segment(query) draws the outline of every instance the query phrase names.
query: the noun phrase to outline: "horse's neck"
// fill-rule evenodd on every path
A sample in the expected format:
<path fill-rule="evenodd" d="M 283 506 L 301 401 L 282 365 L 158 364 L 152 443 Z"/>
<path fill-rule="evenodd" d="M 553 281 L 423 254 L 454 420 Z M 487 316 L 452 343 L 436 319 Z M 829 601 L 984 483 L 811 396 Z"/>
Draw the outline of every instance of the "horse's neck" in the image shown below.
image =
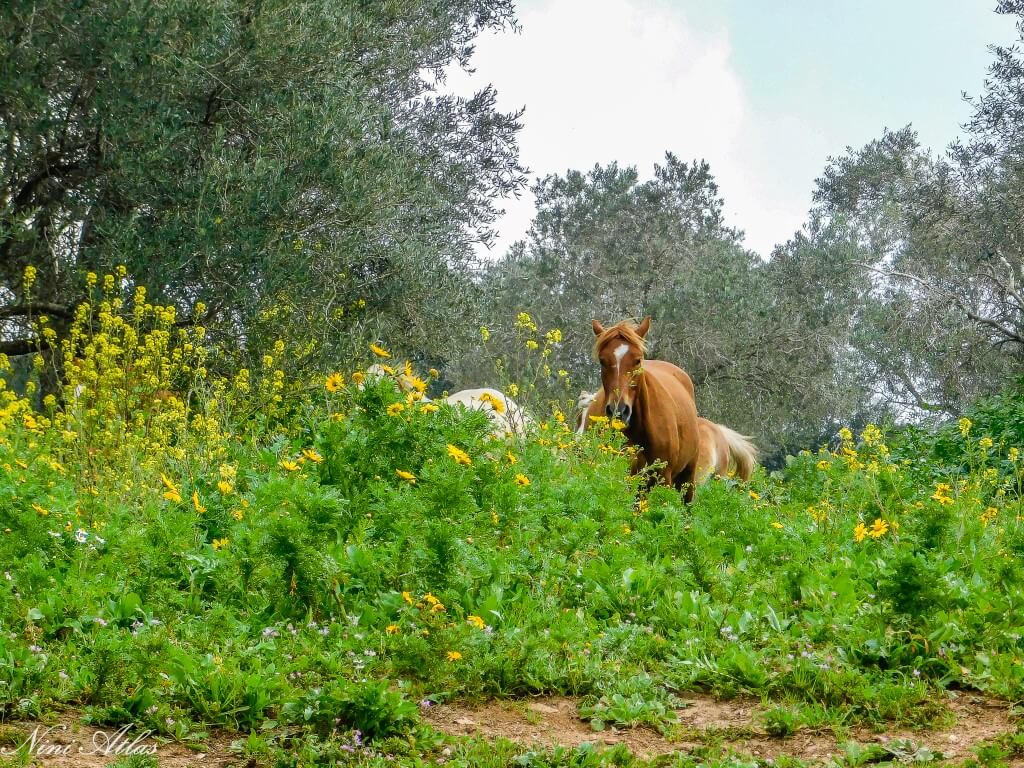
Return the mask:
<path fill-rule="evenodd" d="M 648 408 L 651 396 L 650 385 L 646 371 L 643 371 L 643 360 L 640 365 L 642 371 L 638 377 L 637 390 L 633 405 L 634 417 L 626 431 L 626 435 L 632 442 L 647 446 L 647 427 L 649 412 Z"/>

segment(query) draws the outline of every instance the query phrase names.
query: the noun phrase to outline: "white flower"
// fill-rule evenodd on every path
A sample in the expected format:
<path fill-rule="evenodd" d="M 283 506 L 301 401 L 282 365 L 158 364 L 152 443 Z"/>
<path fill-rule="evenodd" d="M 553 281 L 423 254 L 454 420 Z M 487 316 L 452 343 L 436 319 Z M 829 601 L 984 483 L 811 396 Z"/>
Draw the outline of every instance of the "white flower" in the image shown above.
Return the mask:
<path fill-rule="evenodd" d="M 78 543 L 85 543 L 87 540 L 89 535 L 87 531 L 79 527 L 75 534 L 75 538 Z"/>

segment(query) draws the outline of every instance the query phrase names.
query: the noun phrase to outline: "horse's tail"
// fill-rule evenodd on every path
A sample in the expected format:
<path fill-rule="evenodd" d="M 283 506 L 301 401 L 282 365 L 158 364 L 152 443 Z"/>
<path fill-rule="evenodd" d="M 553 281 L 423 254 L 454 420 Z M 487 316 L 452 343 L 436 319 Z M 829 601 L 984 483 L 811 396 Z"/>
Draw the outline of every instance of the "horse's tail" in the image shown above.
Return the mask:
<path fill-rule="evenodd" d="M 757 464 L 758 449 L 750 437 L 742 435 L 729 428 L 722 425 L 717 425 L 725 439 L 729 449 L 730 462 L 735 465 L 736 473 L 743 481 L 749 481 Z"/>

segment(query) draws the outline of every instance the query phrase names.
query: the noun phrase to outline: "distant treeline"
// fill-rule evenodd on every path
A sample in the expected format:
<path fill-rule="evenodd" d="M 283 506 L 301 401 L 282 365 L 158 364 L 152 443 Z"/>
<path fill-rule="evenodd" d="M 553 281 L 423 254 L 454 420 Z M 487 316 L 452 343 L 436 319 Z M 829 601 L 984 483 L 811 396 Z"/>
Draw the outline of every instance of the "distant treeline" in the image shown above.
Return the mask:
<path fill-rule="evenodd" d="M 320 371 L 358 361 L 369 340 L 381 339 L 452 386 L 493 384 L 530 375 L 534 388 L 522 396 L 538 405 L 596 385 L 589 320 L 654 315 L 653 355 L 676 361 L 693 375 L 701 412 L 752 435 L 773 455 L 826 441 L 841 424 L 947 418 L 1021 374 L 1024 355 L 1024 58 L 1013 48 L 996 48 L 984 93 L 975 98 L 965 138 L 939 157 L 922 150 L 912 129 L 899 130 L 830 160 L 818 182 L 805 229 L 766 256 L 745 249 L 741 233 L 725 225 L 722 200 L 706 162 L 683 162 L 670 152 L 648 182 L 633 168 L 612 165 L 547 177 L 536 184 L 537 213 L 527 237 L 496 262 L 480 264 L 473 256 L 476 243 L 489 241 L 501 198 L 526 184 L 515 140 L 522 115 L 498 112 L 491 88 L 463 100 L 434 87 L 451 64 L 468 62 L 474 38 L 483 30 L 515 27 L 512 3 L 505 0 L 389 3 L 312 0 L 298 17 L 291 2 L 219 0 L 199 6 L 184 0 L 102 0 L 78 7 L 59 0 L 35 0 L 0 7 L 0 132 L 0 353 L 53 355 L 36 322 L 43 314 L 58 334 L 68 327 L 90 271 L 102 274 L 121 264 L 152 301 L 173 304 L 183 319 L 199 312 L 212 340 L 233 352 L 217 358 L 221 366 L 246 366 L 282 338 L 296 351 L 291 366 Z M 515 320 L 521 311 L 561 336 L 538 367 Z M 1024 1 L 1003 0 L 997 12 L 1017 15 L 1024 40 Z M 27 266 L 37 269 L 31 291 L 22 280 Z"/>

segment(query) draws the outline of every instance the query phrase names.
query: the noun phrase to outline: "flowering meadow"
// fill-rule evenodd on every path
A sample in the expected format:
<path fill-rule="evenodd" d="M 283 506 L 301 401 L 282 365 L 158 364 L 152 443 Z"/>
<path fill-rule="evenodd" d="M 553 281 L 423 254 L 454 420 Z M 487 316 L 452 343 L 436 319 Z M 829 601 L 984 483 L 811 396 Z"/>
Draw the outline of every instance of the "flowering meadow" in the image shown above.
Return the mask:
<path fill-rule="evenodd" d="M 657 488 L 640 500 L 620 433 L 609 423 L 575 436 L 566 405 L 548 404 L 526 437 L 494 437 L 488 416 L 429 401 L 436 377 L 393 358 L 387 339 L 367 350 L 365 360 L 316 376 L 287 375 L 283 343 L 255 370 L 211 371 L 217 352 L 202 329 L 147 301 L 144 290 L 124 291 L 125 274 L 87 278 L 94 295 L 62 337 L 40 316 L 39 334 L 65 361 L 57 390 L 45 392 L 55 357 L 39 354 L 29 368 L 0 360 L 0 711 L 6 721 L 39 719 L 67 709 L 97 724 L 136 723 L 167 738 L 199 744 L 213 728 L 231 733 L 241 765 L 422 765 L 438 759 L 457 766 L 648 764 L 619 750 L 610 757 L 585 748 L 544 750 L 444 736 L 423 723 L 423 711 L 444 702 L 559 694 L 576 697 L 594 728 L 641 726 L 672 733 L 687 692 L 758 696 L 769 709 L 768 731 L 784 739 L 805 729 L 845 735 L 852 727 L 924 728 L 949 722 L 948 691 L 969 689 L 1007 702 L 1024 698 L 1024 533 L 1021 504 L 1023 409 L 1019 395 L 997 398 L 940 431 L 841 430 L 831 445 L 792 458 L 780 473 L 759 472 L 748 486 L 723 478 L 704 485 L 690 508 L 670 489 Z M 753 764 L 713 742 L 704 749 L 657 759 L 657 765 Z M 977 757 L 994 765 L 1011 758 L 1024 740 L 1010 734 Z M 520 330 L 540 355 L 561 338 L 520 317 Z M 364 373 L 372 362 L 386 365 L 410 387 Z M 511 380 L 501 386 L 517 394 L 529 385 Z"/>

